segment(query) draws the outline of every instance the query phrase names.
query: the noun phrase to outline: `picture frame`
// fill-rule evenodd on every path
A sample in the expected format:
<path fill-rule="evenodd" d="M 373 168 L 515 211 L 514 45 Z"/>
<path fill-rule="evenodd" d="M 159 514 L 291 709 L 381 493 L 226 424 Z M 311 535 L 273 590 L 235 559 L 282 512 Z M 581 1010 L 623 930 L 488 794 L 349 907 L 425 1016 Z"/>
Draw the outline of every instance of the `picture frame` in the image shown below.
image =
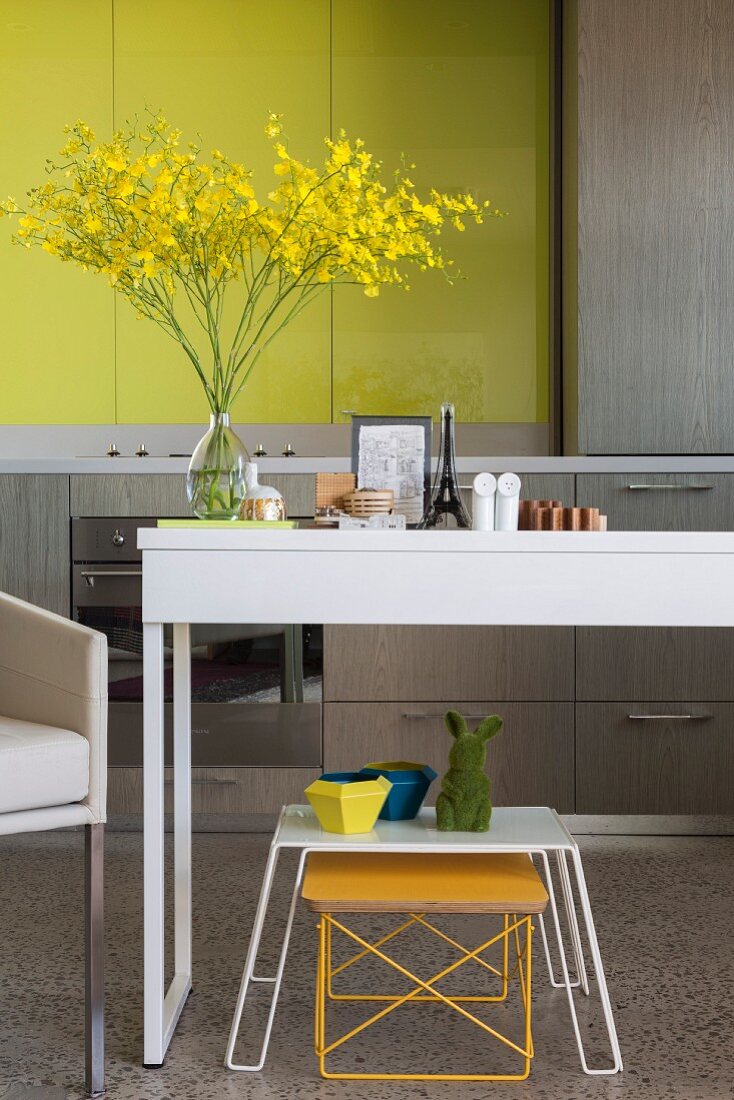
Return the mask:
<path fill-rule="evenodd" d="M 352 469 L 358 479 L 358 488 L 393 488 L 395 492 L 395 513 L 406 515 L 408 526 L 415 526 L 419 521 L 427 505 L 430 492 L 432 465 L 431 447 L 433 422 L 431 416 L 401 416 L 355 415 L 352 419 Z M 416 435 L 415 429 L 423 429 L 422 492 L 416 493 L 418 453 L 413 449 L 413 439 Z M 395 433 L 368 431 L 372 429 L 396 428 Z M 414 429 L 402 433 L 399 429 Z"/>

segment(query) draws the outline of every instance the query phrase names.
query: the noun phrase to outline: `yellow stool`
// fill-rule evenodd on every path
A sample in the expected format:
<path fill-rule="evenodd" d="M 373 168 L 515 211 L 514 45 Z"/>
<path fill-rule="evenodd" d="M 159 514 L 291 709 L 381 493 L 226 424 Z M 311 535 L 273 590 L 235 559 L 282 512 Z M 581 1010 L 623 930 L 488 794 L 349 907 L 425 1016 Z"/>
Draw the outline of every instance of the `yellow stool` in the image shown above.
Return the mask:
<path fill-rule="evenodd" d="M 315 1013 L 315 1048 L 323 1078 L 362 1080 L 407 1080 L 506 1081 L 523 1080 L 528 1077 L 533 1050 L 531 1028 L 531 973 L 532 915 L 544 913 L 549 895 L 527 854 L 446 854 L 313 852 L 309 857 L 302 893 L 308 908 L 320 914 Z M 522 1068 L 518 1073 L 452 1073 L 328 1072 L 326 1057 L 369 1027 L 402 1006 L 419 1003 L 443 1003 L 520 1056 Z M 384 946 L 415 925 L 426 930 L 460 953 L 458 959 L 424 980 L 385 953 Z M 377 958 L 414 984 L 402 995 L 383 993 L 334 993 L 333 978 L 364 958 Z M 495 914 L 503 917 L 503 928 L 477 947 L 470 950 L 437 928 L 426 914 Z M 517 1044 L 465 1007 L 465 1003 L 504 1002 L 513 978 L 517 979 L 524 1018 L 524 1038 Z M 447 995 L 436 989 L 437 983 L 472 960 L 497 980 L 498 992 L 492 995 Z M 326 1040 L 328 1001 L 387 1002 L 373 1016 L 335 1039 Z M 372 944 L 333 915 L 353 913 L 404 913 L 409 918 Z M 335 930 L 357 945 L 358 952 L 335 967 L 332 958 L 332 937 Z M 501 951 L 501 963 L 494 967 L 482 956 L 494 945 Z M 511 937 L 514 945 L 515 963 L 511 974 L 509 960 Z"/>

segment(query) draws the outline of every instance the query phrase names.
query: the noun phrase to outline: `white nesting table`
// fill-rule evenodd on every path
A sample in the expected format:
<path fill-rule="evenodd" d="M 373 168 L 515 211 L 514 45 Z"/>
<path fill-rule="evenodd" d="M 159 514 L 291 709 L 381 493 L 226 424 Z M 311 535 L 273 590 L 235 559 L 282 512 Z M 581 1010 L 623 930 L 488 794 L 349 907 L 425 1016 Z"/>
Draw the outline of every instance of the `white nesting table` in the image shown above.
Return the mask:
<path fill-rule="evenodd" d="M 557 988 L 565 987 L 582 1068 L 589 1076 L 612 1074 L 622 1069 L 622 1059 L 578 846 L 553 809 L 545 807 L 494 807 L 490 827 L 487 833 L 454 833 L 437 831 L 435 808 L 423 808 L 413 821 L 378 821 L 370 834 L 340 835 L 323 831 L 310 806 L 296 805 L 283 808 L 270 848 L 227 1048 L 225 1063 L 229 1069 L 256 1072 L 264 1066 L 282 980 L 295 911 L 307 857 L 313 851 L 443 853 L 525 853 L 540 862 L 548 890 L 550 909 L 561 968 L 561 981 L 556 981 L 543 915 L 538 916 L 551 984 Z M 590 994 L 568 863 L 571 859 L 613 1059 L 611 1067 L 590 1068 L 585 1053 L 573 993 L 579 986 L 586 995 Z M 276 972 L 273 977 L 255 977 L 254 972 L 279 856 L 283 848 L 301 851 Z M 250 982 L 264 982 L 274 986 L 258 1062 L 248 1065 L 234 1063 L 234 1049 Z M 574 981 L 570 977 L 548 856 L 555 856 L 576 973 Z"/>
<path fill-rule="evenodd" d="M 194 623 L 269 623 L 378 624 L 734 626 L 734 533 L 611 532 L 607 533 L 536 532 L 490 533 L 460 531 L 352 532 L 297 530 L 219 530 L 203 529 L 141 529 L 137 535 L 143 558 L 144 740 L 145 1065 L 161 1065 L 191 987 L 190 625 Z M 163 625 L 173 623 L 174 663 L 174 826 L 175 975 L 167 991 L 164 984 L 164 888 Z"/>

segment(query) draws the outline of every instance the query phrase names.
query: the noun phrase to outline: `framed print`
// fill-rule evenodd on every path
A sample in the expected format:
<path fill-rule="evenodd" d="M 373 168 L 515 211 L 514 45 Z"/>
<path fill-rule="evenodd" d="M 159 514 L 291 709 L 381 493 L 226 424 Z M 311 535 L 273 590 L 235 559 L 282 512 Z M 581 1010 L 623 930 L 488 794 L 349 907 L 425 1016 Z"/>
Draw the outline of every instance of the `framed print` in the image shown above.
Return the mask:
<path fill-rule="evenodd" d="M 357 476 L 357 489 L 392 489 L 395 499 L 395 513 L 405 515 L 408 525 L 418 524 L 423 513 L 430 484 L 432 419 L 428 417 L 394 416 L 353 416 L 352 421 L 352 467 Z"/>

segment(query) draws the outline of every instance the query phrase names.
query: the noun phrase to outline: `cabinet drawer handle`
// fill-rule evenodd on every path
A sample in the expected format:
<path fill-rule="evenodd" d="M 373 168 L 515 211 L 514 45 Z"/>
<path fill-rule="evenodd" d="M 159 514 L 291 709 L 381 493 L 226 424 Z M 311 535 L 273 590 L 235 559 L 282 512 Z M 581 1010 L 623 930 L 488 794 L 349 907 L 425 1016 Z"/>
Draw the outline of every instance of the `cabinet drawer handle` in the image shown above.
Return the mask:
<path fill-rule="evenodd" d="M 627 486 L 628 491 L 704 491 L 713 490 L 714 486 L 710 484 L 688 484 L 672 483 L 668 484 L 654 483 L 632 483 Z"/>
<path fill-rule="evenodd" d="M 696 714 L 692 713 L 676 714 L 646 714 L 632 713 L 627 715 L 628 720 L 637 720 L 641 721 L 648 720 L 699 720 L 697 721 L 713 719 L 713 714 L 702 713 Z"/>
<path fill-rule="evenodd" d="M 402 719 L 417 720 L 443 720 L 446 712 L 436 713 L 410 713 L 406 712 L 401 715 Z M 487 717 L 486 713 L 466 714 L 462 716 L 469 719 L 482 720 Z"/>
<path fill-rule="evenodd" d="M 238 785 L 239 781 L 235 779 L 225 779 L 213 778 L 209 779 L 195 778 L 191 780 L 191 786 L 203 786 L 208 785 L 227 786 Z M 171 779 L 165 779 L 163 783 L 167 786 L 173 786 L 175 780 Z"/>
<path fill-rule="evenodd" d="M 88 587 L 94 587 L 95 583 L 95 578 L 142 577 L 142 570 L 138 569 L 136 570 L 84 570 L 80 571 L 80 576 L 84 578 L 85 582 Z"/>

